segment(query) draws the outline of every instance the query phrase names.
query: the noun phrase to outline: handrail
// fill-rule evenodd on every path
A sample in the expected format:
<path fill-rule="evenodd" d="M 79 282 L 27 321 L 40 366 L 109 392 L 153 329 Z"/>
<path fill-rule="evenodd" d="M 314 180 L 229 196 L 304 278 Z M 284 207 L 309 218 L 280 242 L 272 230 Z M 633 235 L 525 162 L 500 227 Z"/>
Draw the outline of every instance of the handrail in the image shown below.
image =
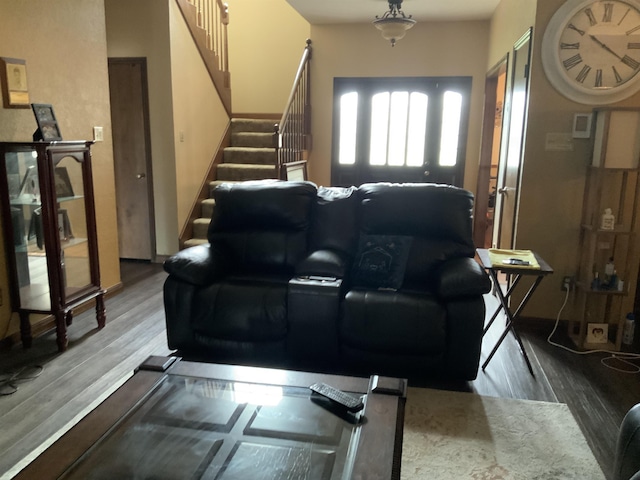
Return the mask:
<path fill-rule="evenodd" d="M 277 170 L 278 178 L 285 179 L 285 165 L 296 162 L 306 163 L 307 151 L 311 148 L 310 133 L 310 74 L 311 40 L 307 38 L 305 47 L 297 70 L 289 97 L 280 122 L 274 125 L 274 141 L 277 152 Z"/>

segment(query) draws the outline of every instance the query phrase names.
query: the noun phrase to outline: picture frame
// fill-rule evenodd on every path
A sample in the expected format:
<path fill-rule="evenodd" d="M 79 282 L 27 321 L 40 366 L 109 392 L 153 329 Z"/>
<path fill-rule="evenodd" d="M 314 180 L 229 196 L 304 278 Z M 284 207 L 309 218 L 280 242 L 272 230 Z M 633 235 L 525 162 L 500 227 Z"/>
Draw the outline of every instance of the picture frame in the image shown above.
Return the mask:
<path fill-rule="evenodd" d="M 57 141 L 62 140 L 62 138 L 55 114 L 51 104 L 31 104 L 38 128 L 33 135 L 33 141 Z"/>
<path fill-rule="evenodd" d="M 0 57 L 0 82 L 2 90 L 3 106 L 6 108 L 29 108 L 30 102 L 27 79 L 26 61 L 22 59 L 4 57 Z"/>
<path fill-rule="evenodd" d="M 593 344 L 606 344 L 608 341 L 608 323 L 587 323 L 587 329 L 586 342 Z"/>
<path fill-rule="evenodd" d="M 307 181 L 307 161 L 298 161 L 284 164 L 285 172 L 285 179 L 289 181 Z"/>
<path fill-rule="evenodd" d="M 31 195 L 35 196 L 39 196 L 40 192 L 39 185 L 38 172 L 36 166 L 29 166 L 26 171 L 23 178 L 18 196 Z"/>
<path fill-rule="evenodd" d="M 54 171 L 55 189 L 57 198 L 68 197 L 73 197 L 74 193 L 71 181 L 66 167 L 55 167 Z"/>
<path fill-rule="evenodd" d="M 59 237 L 61 241 L 66 241 L 70 240 L 74 238 L 67 210 L 65 209 L 58 209 L 58 225 Z"/>

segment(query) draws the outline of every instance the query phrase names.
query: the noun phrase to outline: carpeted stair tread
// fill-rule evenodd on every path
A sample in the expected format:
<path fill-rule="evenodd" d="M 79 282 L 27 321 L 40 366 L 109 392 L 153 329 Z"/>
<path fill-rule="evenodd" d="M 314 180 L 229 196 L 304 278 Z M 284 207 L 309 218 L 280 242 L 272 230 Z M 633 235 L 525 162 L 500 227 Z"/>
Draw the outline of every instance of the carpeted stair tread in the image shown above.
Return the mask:
<path fill-rule="evenodd" d="M 201 218 L 211 218 L 215 207 L 215 200 L 212 198 L 208 198 L 201 201 L 201 212 L 200 214 Z"/>
<path fill-rule="evenodd" d="M 211 220 L 210 216 L 209 218 L 198 218 L 193 221 L 193 238 L 202 238 L 206 239 L 208 230 Z"/>
<path fill-rule="evenodd" d="M 275 165 L 238 164 L 225 163 L 217 165 L 217 174 L 218 180 L 253 180 L 270 179 L 275 178 L 276 173 L 276 169 Z"/>
<path fill-rule="evenodd" d="M 205 238 L 191 238 L 193 239 L 186 240 L 184 243 L 184 247 L 186 248 L 190 247 L 205 244 L 209 241 Z"/>
<path fill-rule="evenodd" d="M 232 138 L 231 142 L 233 147 L 252 147 L 273 148 L 273 133 L 257 132 L 238 132 L 232 134 Z"/>
<path fill-rule="evenodd" d="M 228 147 L 224 149 L 224 163 L 249 164 L 269 165 L 274 165 L 276 161 L 276 152 L 274 148 L 263 148 L 241 147 Z"/>
<path fill-rule="evenodd" d="M 260 119 L 238 118 L 232 118 L 231 123 L 231 128 L 232 134 L 236 132 L 253 132 L 274 133 L 274 126 L 277 121 L 272 119 Z"/>

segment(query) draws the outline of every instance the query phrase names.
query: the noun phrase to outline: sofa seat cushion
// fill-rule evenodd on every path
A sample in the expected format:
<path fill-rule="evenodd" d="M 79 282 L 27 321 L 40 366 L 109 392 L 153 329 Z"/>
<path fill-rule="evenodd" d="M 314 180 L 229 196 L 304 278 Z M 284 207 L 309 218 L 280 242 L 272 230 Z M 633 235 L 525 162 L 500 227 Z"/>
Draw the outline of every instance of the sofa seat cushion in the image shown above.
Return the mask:
<path fill-rule="evenodd" d="M 257 282 L 221 282 L 199 290 L 194 294 L 192 324 L 194 332 L 198 335 L 212 338 L 245 342 L 267 342 L 285 339 L 287 332 L 287 284 L 278 282 L 269 283 Z"/>
<path fill-rule="evenodd" d="M 355 349 L 404 355 L 439 355 L 446 351 L 446 310 L 431 294 L 406 293 L 399 291 L 353 289 L 347 293 L 343 302 L 340 323 L 340 343 Z"/>

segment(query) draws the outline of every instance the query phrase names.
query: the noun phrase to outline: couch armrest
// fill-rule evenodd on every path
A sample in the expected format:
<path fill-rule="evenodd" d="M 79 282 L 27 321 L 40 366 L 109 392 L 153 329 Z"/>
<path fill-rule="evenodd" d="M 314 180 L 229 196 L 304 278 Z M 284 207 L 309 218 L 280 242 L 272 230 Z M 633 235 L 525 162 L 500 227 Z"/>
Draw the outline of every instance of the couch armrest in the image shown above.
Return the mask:
<path fill-rule="evenodd" d="M 491 281 L 488 275 L 482 267 L 473 258 L 464 257 L 449 260 L 443 263 L 439 268 L 435 278 L 436 284 L 436 291 L 439 297 L 444 298 L 451 298 L 480 295 L 487 293 L 491 290 Z"/>
<path fill-rule="evenodd" d="M 340 278 L 344 278 L 350 267 L 350 256 L 345 253 L 330 249 L 315 250 L 297 265 L 295 270 L 296 276 L 316 276 Z"/>
<path fill-rule="evenodd" d="M 635 479 L 640 477 L 640 404 L 637 404 L 628 411 L 621 424 L 617 440 L 615 456 L 615 463 L 613 475 L 613 480 L 620 480 Z"/>
<path fill-rule="evenodd" d="M 191 247 L 181 251 L 167 259 L 164 263 L 164 270 L 170 275 L 176 277 L 181 281 L 200 286 L 209 285 L 222 276 L 222 273 L 225 269 L 225 263 L 220 255 L 216 250 L 212 249 L 210 244 L 204 244 Z"/>

